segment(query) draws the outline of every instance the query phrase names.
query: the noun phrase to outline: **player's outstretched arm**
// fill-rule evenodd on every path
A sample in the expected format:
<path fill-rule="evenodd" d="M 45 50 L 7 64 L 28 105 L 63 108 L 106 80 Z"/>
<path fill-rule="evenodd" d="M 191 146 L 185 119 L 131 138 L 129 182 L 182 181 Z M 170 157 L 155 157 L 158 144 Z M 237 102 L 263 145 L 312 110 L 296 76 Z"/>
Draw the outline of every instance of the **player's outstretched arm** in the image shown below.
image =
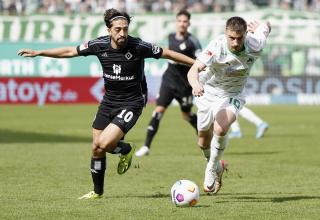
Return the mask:
<path fill-rule="evenodd" d="M 193 90 L 193 92 L 192 90 L 194 96 L 202 96 L 204 92 L 203 86 L 200 84 L 199 79 L 199 73 L 204 70 L 206 66 L 202 63 L 199 61 L 197 59 L 190 69 L 187 76 L 188 78 L 188 80 Z"/>
<path fill-rule="evenodd" d="M 73 57 L 78 56 L 78 53 L 76 47 L 63 47 L 61 48 L 56 48 L 44 50 L 40 50 L 24 49 L 19 50 L 18 53 L 19 56 L 28 57 L 44 56 L 48 57 L 57 58 L 69 58 Z"/>
<path fill-rule="evenodd" d="M 192 66 L 194 64 L 195 60 L 185 55 L 174 51 L 169 49 L 164 48 L 163 51 L 162 56 L 160 57 L 172 60 L 176 62 L 185 64 L 189 66 Z"/>
<path fill-rule="evenodd" d="M 247 42 L 249 47 L 251 50 L 256 52 L 261 51 L 264 47 L 266 43 L 266 40 L 271 30 L 271 26 L 270 22 L 261 23 L 257 21 L 253 21 L 248 24 L 248 33 L 246 39 Z"/>
<path fill-rule="evenodd" d="M 260 23 L 259 21 L 255 20 L 256 21 L 252 21 L 248 23 L 248 26 L 247 31 L 250 33 L 255 33 L 257 29 L 260 25 L 264 25 L 268 27 L 267 33 L 270 33 L 271 31 L 271 23 L 268 21 Z"/>

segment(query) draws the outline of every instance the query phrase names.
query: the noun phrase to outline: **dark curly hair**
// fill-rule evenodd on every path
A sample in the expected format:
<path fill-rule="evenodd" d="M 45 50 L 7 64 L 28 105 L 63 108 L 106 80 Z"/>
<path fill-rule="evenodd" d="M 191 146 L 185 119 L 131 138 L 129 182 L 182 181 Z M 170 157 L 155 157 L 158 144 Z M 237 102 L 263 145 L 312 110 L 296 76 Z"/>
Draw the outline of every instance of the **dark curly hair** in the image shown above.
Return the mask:
<path fill-rule="evenodd" d="M 131 17 L 125 12 L 121 12 L 113 8 L 106 10 L 104 14 L 104 20 L 107 27 L 110 28 L 112 27 L 112 19 L 119 16 L 125 18 L 127 21 L 129 25 L 131 21 Z"/>
<path fill-rule="evenodd" d="M 179 11 L 176 15 L 176 17 L 179 17 L 181 15 L 185 15 L 188 19 L 189 21 L 191 17 L 191 15 L 187 10 L 183 9 Z"/>
<path fill-rule="evenodd" d="M 237 32 L 237 33 L 241 32 L 240 33 L 246 32 L 247 28 L 247 24 L 245 20 L 243 18 L 235 16 L 236 17 L 232 17 L 227 20 L 226 25 L 226 29 Z"/>

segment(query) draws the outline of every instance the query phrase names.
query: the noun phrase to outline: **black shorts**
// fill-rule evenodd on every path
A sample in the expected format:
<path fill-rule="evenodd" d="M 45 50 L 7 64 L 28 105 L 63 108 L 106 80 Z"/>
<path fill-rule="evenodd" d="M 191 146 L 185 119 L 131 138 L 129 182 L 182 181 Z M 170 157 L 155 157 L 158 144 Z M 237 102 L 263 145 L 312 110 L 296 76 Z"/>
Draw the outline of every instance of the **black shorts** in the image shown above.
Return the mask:
<path fill-rule="evenodd" d="M 109 107 L 104 105 L 100 105 L 97 113 L 92 125 L 92 127 L 99 130 L 103 130 L 111 123 L 112 123 L 116 125 L 125 133 L 127 133 L 136 123 L 142 112 L 143 107 L 129 106 L 125 106 L 114 108 Z"/>
<path fill-rule="evenodd" d="M 193 105 L 193 101 L 192 88 L 188 86 L 189 87 L 180 87 L 174 88 L 163 80 L 160 87 L 159 96 L 156 102 L 158 106 L 163 106 L 167 108 L 171 103 L 173 99 L 177 100 L 180 106 L 181 111 L 183 112 L 187 112 L 187 113 L 191 111 Z"/>

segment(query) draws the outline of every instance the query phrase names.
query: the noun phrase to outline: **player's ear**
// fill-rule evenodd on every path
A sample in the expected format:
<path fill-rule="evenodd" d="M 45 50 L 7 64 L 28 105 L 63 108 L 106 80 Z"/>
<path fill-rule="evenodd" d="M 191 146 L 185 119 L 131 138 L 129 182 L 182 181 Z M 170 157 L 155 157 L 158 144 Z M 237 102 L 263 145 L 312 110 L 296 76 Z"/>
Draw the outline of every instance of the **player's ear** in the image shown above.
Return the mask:
<path fill-rule="evenodd" d="M 111 29 L 111 28 L 107 28 L 107 31 L 110 35 Z"/>

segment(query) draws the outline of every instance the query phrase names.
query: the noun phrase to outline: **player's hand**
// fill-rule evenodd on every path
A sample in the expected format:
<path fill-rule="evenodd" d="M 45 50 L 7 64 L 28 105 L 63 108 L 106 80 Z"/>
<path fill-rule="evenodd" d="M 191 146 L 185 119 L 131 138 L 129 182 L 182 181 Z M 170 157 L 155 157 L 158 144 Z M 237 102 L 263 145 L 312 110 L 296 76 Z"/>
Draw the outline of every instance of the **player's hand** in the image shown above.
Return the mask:
<path fill-rule="evenodd" d="M 199 83 L 197 83 L 194 87 L 193 85 L 193 89 L 192 92 L 194 96 L 199 97 L 203 95 L 204 94 L 204 90 L 203 86 Z"/>
<path fill-rule="evenodd" d="M 269 34 L 271 31 L 271 24 L 268 20 L 266 23 L 266 25 L 267 25 L 269 29 Z"/>
<path fill-rule="evenodd" d="M 247 31 L 252 33 L 256 32 L 255 31 L 258 27 L 260 23 L 259 22 L 255 20 L 256 21 L 252 21 L 248 23 Z"/>
<path fill-rule="evenodd" d="M 18 55 L 20 56 L 27 57 L 35 57 L 39 55 L 39 52 L 35 50 L 29 49 L 22 49 L 18 51 Z"/>

